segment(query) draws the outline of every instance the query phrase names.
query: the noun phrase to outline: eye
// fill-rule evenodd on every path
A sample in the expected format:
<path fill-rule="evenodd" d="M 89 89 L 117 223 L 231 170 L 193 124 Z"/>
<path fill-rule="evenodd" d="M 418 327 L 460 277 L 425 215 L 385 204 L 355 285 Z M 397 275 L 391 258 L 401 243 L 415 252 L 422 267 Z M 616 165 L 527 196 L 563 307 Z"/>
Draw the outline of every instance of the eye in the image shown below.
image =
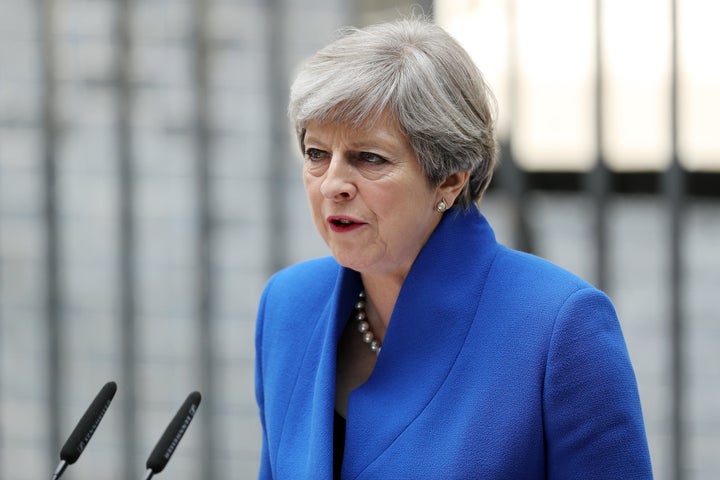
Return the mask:
<path fill-rule="evenodd" d="M 321 160 L 327 157 L 327 152 L 314 148 L 307 148 L 305 152 L 305 158 L 311 161 L 316 161 Z"/>
<path fill-rule="evenodd" d="M 376 154 L 369 152 L 360 152 L 358 156 L 361 161 L 371 164 L 378 165 L 386 163 L 386 160 L 382 157 Z"/>

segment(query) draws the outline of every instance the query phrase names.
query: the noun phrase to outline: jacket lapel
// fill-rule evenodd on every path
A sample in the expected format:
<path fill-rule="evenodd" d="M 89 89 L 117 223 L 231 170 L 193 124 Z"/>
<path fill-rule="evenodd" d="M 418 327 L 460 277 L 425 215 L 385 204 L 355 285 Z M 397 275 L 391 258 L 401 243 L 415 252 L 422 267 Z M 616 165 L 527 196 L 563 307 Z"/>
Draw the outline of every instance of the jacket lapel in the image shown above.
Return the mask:
<path fill-rule="evenodd" d="M 328 302 L 320 314 L 315 329 L 308 340 L 308 348 L 303 359 L 284 422 L 281 444 L 278 450 L 279 458 L 285 454 L 294 457 L 293 461 L 282 461 L 277 464 L 293 470 L 278 472 L 278 478 L 332 478 L 333 427 L 335 396 L 336 351 L 339 338 L 352 310 L 361 286 L 359 275 L 351 270 L 341 268 L 333 292 L 328 295 Z M 304 474 L 300 470 L 304 464 Z"/>
<path fill-rule="evenodd" d="M 343 478 L 356 478 L 368 465 L 377 460 L 421 413 L 442 385 L 461 349 L 475 316 L 486 277 L 497 249 L 494 234 L 484 218 L 473 209 L 469 212 L 448 212 L 417 258 L 402 288 L 383 342 L 383 348 L 370 379 L 351 394 L 348 410 L 346 446 L 346 455 L 343 467 Z"/>

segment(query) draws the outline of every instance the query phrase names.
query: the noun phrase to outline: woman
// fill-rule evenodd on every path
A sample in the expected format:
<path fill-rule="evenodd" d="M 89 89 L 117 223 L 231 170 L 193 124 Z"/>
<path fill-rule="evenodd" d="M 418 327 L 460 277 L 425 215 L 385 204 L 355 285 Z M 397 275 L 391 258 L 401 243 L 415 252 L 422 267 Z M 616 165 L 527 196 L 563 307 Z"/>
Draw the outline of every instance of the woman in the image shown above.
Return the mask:
<path fill-rule="evenodd" d="M 477 205 L 490 180 L 495 159 L 492 95 L 466 52 L 440 28 L 418 20 L 405 20 L 350 32 L 317 53 L 304 65 L 291 89 L 289 112 L 304 156 L 303 179 L 315 224 L 333 256 L 304 262 L 277 273 L 267 284 L 259 307 L 256 337 L 256 394 L 264 431 L 260 478 L 523 479 L 647 479 L 652 475 L 635 379 L 614 309 L 604 294 L 573 275 L 541 259 L 500 246 Z"/>

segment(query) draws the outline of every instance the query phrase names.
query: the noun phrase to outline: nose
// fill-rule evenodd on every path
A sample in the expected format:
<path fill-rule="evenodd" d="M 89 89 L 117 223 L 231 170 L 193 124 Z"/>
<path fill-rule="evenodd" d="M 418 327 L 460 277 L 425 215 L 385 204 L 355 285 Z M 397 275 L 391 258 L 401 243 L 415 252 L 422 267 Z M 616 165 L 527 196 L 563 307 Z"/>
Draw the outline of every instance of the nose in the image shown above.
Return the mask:
<path fill-rule="evenodd" d="M 332 200 L 338 201 L 350 199 L 354 197 L 356 192 L 356 187 L 353 180 L 353 173 L 352 168 L 346 161 L 334 155 L 331 159 L 320 187 L 320 191 L 325 198 Z"/>

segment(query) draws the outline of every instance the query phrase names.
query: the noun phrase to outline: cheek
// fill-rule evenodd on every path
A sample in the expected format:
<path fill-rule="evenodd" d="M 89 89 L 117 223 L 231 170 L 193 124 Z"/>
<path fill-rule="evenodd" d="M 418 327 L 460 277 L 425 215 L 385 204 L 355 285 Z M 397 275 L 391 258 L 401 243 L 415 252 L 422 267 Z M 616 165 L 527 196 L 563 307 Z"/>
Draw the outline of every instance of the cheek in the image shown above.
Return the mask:
<path fill-rule="evenodd" d="M 407 240 L 414 238 L 416 234 L 424 235 L 429 227 L 434 221 L 435 213 L 432 206 L 432 198 L 424 194 L 406 194 L 386 199 L 387 204 L 395 206 L 391 209 L 385 209 L 383 214 L 385 218 L 385 223 L 391 230 L 388 234 L 396 236 L 403 237 Z"/>
<path fill-rule="evenodd" d="M 428 202 L 432 202 L 432 196 L 430 192 L 416 188 L 412 185 L 404 184 L 399 185 L 393 185 L 392 188 L 382 189 L 378 189 L 374 192 L 373 199 L 378 211 L 384 212 L 384 215 L 411 222 L 427 209 Z"/>
<path fill-rule="evenodd" d="M 306 178 L 304 181 L 304 186 L 306 195 L 312 216 L 317 221 L 318 217 L 322 216 L 321 208 L 322 200 L 323 202 L 322 196 L 319 190 L 319 183 Z"/>
<path fill-rule="evenodd" d="M 319 192 L 319 184 L 315 178 L 305 173 L 303 176 L 303 183 L 307 198 L 312 202 L 318 198 Z"/>

